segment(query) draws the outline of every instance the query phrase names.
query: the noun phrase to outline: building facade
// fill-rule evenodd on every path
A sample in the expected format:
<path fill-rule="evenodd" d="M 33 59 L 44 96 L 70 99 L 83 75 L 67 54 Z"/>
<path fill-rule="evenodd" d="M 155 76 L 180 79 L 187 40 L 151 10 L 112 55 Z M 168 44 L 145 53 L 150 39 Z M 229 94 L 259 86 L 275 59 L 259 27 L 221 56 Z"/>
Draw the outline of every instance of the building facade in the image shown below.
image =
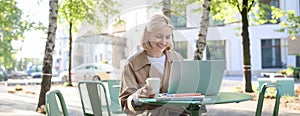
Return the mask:
<path fill-rule="evenodd" d="M 84 36 L 88 35 L 92 35 L 95 37 L 101 33 L 106 33 L 122 40 L 125 40 L 125 44 L 123 44 L 122 51 L 118 50 L 120 52 L 115 53 L 115 48 L 121 47 L 116 44 L 104 44 L 100 42 L 93 47 L 88 44 L 85 45 L 84 49 L 81 49 L 80 55 L 85 55 L 76 64 L 101 61 L 98 59 L 108 59 L 112 62 L 118 62 L 116 67 L 121 68 L 124 63 L 129 56 L 141 48 L 141 39 L 145 24 L 150 16 L 155 13 L 161 12 L 161 8 L 156 6 L 161 0 L 144 0 L 126 1 L 118 0 L 122 6 L 118 9 L 122 12 L 118 15 L 125 23 L 115 26 L 117 17 L 111 16 L 110 22 L 104 30 L 95 35 L 96 34 L 88 33 L 94 30 L 91 25 L 85 24 L 79 29 L 78 39 L 85 39 Z M 300 57 L 289 53 L 288 44 L 289 35 L 286 33 L 276 32 L 275 30 L 280 28 L 279 24 L 262 24 L 264 25 L 249 26 L 251 65 L 252 74 L 257 75 L 263 72 L 274 72 L 292 65 L 300 67 Z M 241 23 L 233 23 L 219 26 L 212 26 L 208 27 L 207 44 L 210 52 L 204 52 L 204 60 L 227 60 L 226 71 L 227 75 L 243 75 L 243 60 L 242 37 L 240 36 L 241 30 L 237 30 L 235 29 L 241 27 Z M 191 11 L 200 6 L 195 3 L 184 8 L 184 13 L 179 16 L 171 16 L 172 22 L 175 28 L 174 32 L 175 46 L 175 50 L 177 51 L 186 59 L 192 60 L 196 46 L 196 40 L 198 39 L 199 27 L 201 17 L 201 13 Z M 300 16 L 300 4 L 299 0 L 274 0 L 268 1 L 262 0 L 272 5 L 278 7 L 283 10 L 294 10 L 296 15 Z M 118 59 L 114 60 L 116 56 Z M 98 54 L 104 54 L 102 55 L 96 55 Z"/>

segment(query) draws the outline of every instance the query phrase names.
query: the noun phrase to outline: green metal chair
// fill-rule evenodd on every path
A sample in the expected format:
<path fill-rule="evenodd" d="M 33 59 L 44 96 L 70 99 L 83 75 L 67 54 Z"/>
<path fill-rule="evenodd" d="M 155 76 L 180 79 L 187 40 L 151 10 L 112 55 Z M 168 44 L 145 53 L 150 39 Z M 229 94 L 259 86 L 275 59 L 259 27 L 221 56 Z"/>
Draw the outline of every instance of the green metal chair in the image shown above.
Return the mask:
<path fill-rule="evenodd" d="M 64 116 L 69 116 L 67 109 L 62 93 L 58 90 L 51 90 L 53 91 L 48 91 L 46 94 L 46 112 L 47 116 L 61 116 L 61 112 L 60 108 L 61 108 Z M 59 108 L 58 102 L 60 102 L 60 106 Z M 58 101 L 57 102 L 57 97 L 60 100 Z"/>
<path fill-rule="evenodd" d="M 111 103 L 110 107 L 112 111 L 110 112 L 118 114 L 121 113 L 125 113 L 121 110 L 119 101 L 118 97 L 120 93 L 120 80 L 107 80 L 109 92 L 110 95 Z"/>
<path fill-rule="evenodd" d="M 83 80 L 85 81 L 80 81 L 78 84 L 78 86 L 81 102 L 84 115 L 85 116 L 103 116 L 103 112 L 104 108 L 103 109 L 102 105 L 101 97 L 103 93 L 104 91 L 105 100 L 107 108 L 108 115 L 111 116 L 107 94 L 107 92 L 104 85 L 101 81 L 91 81 Z"/>
<path fill-rule="evenodd" d="M 275 87 L 277 91 L 276 95 L 276 99 L 275 104 L 273 111 L 273 116 L 278 116 L 279 107 L 281 94 L 280 93 L 279 85 L 275 84 L 271 83 L 273 84 L 264 83 L 266 84 L 263 84 L 263 86 L 259 94 L 259 97 L 257 105 L 256 114 L 255 116 L 261 116 L 262 112 L 263 103 L 265 95 L 266 89 L 270 87 Z"/>

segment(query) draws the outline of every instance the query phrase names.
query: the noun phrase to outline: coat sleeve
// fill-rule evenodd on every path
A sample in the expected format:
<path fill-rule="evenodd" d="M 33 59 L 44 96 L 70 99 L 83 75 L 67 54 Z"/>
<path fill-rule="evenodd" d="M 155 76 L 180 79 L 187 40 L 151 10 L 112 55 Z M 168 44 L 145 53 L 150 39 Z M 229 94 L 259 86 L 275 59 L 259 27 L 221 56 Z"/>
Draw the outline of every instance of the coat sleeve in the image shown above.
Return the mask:
<path fill-rule="evenodd" d="M 120 91 L 119 99 L 121 107 L 124 112 L 128 114 L 137 114 L 141 113 L 145 110 L 147 109 L 145 105 L 144 104 L 141 106 L 136 107 L 134 104 L 133 97 L 134 97 L 133 94 L 138 94 L 139 89 L 139 85 L 136 78 L 137 78 L 132 68 L 132 65 L 128 64 L 127 64 L 124 69 L 122 76 L 121 86 Z"/>

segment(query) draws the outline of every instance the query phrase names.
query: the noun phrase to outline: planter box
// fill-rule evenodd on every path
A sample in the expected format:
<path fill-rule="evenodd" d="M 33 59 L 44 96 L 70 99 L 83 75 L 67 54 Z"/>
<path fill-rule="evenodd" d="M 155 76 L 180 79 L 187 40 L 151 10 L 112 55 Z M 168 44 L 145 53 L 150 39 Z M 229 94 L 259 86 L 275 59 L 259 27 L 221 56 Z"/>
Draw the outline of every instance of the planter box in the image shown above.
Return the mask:
<path fill-rule="evenodd" d="M 258 78 L 258 88 L 259 94 L 264 83 L 268 83 L 269 84 L 273 81 L 279 85 L 279 89 L 281 94 L 281 96 L 287 95 L 292 96 L 294 96 L 294 78 Z"/>

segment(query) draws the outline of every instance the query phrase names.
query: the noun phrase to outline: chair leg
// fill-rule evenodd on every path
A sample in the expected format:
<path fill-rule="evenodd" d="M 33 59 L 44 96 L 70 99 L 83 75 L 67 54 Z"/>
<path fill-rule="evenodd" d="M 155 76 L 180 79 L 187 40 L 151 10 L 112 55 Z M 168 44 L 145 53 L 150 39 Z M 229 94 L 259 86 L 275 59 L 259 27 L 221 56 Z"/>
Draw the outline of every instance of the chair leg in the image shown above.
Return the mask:
<path fill-rule="evenodd" d="M 256 115 L 254 116 L 260 116 L 262 115 L 262 111 L 264 99 L 265 92 L 268 87 L 275 87 L 277 91 L 275 104 L 273 112 L 273 116 L 278 116 L 279 109 L 280 99 L 281 96 L 280 91 L 278 87 L 278 85 L 269 85 L 266 83 L 264 84 L 263 85 L 263 86 L 260 93 L 259 92 L 259 97 L 256 110 Z"/>
<path fill-rule="evenodd" d="M 276 100 L 273 112 L 273 116 L 278 116 L 279 109 L 280 99 L 281 96 L 279 88 L 276 86 L 277 92 L 276 96 Z"/>
<path fill-rule="evenodd" d="M 265 91 L 267 87 L 265 83 L 262 88 L 260 94 L 259 92 L 259 97 L 257 105 L 256 114 L 255 116 L 261 116 L 262 110 L 264 99 Z"/>

